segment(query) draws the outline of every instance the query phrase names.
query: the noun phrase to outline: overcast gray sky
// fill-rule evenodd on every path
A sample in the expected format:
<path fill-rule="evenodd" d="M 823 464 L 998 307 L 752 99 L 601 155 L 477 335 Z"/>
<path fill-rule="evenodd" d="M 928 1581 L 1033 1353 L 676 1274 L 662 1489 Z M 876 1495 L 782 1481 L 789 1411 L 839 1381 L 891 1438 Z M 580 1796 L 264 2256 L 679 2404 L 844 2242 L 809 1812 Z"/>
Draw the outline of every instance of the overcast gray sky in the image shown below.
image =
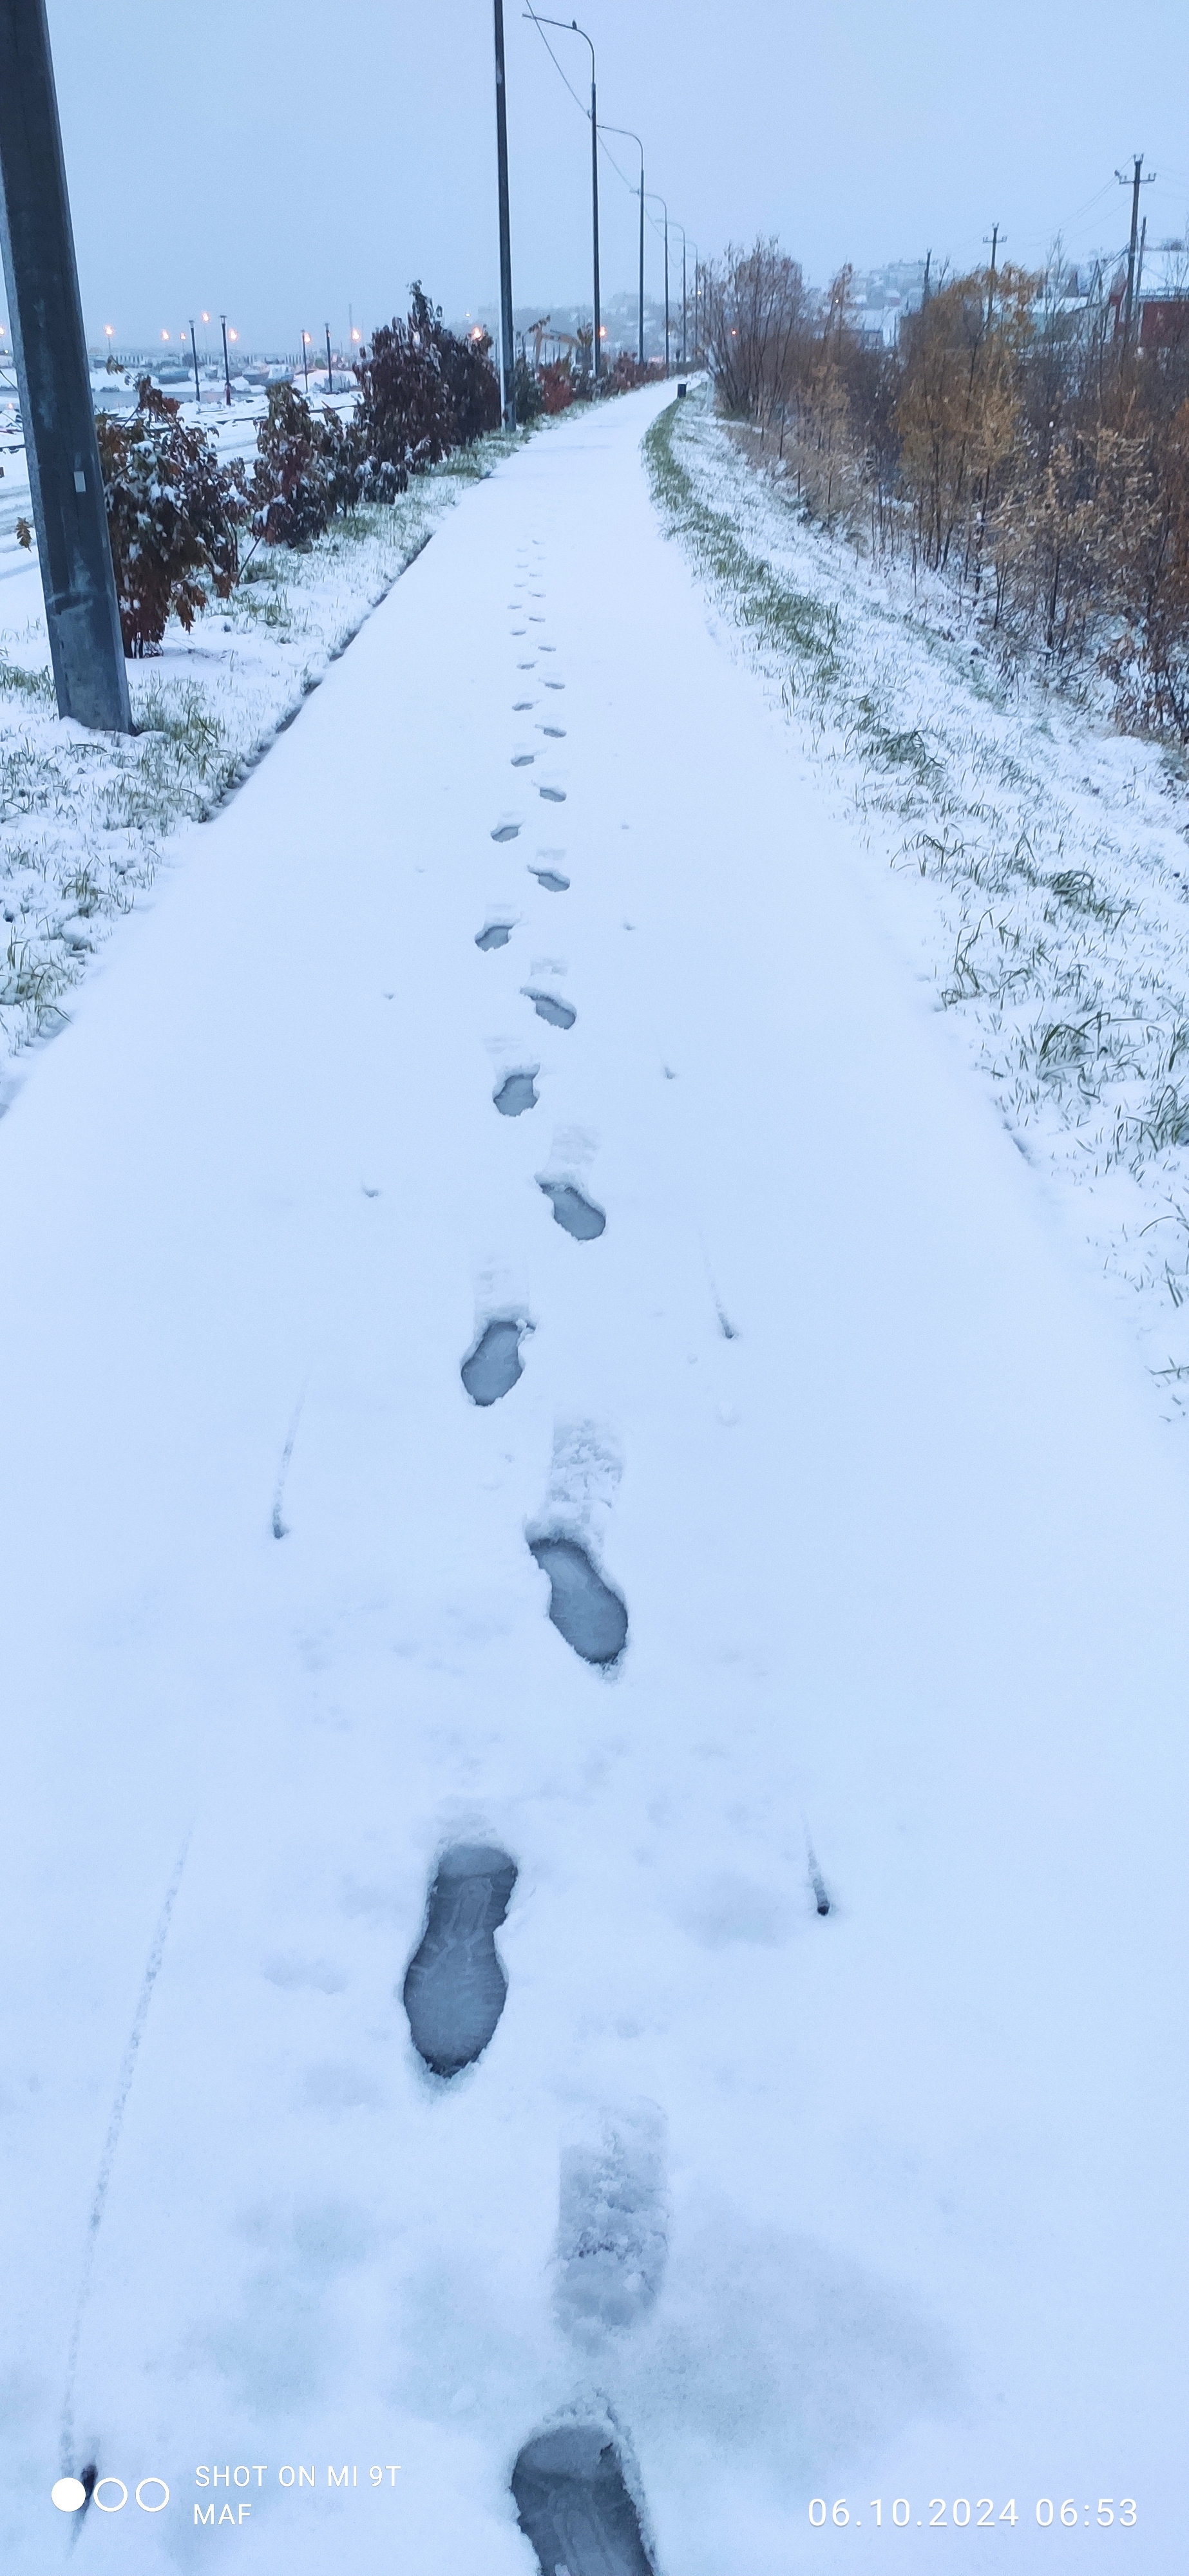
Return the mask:
<path fill-rule="evenodd" d="M 453 318 L 495 297 L 497 284 L 491 0 L 411 7 L 408 0 L 48 0 L 87 328 L 143 344 L 202 310 L 227 311 L 248 346 L 295 347 L 302 326 L 345 337 L 349 306 L 364 329 L 402 304 L 417 274 Z M 600 118 L 638 128 L 647 146 L 650 180 L 704 251 L 773 231 L 819 280 L 847 257 L 862 265 L 925 252 L 969 265 L 996 218 L 1009 256 L 1035 260 L 1059 226 L 1076 253 L 1123 238 L 1127 206 L 1112 174 L 1142 148 L 1159 179 L 1143 196 L 1152 236 L 1182 233 L 1189 207 L 1189 11 L 1181 0 L 1155 0 L 1134 16 L 1100 0 L 1000 0 L 995 11 L 936 0 L 835 0 L 813 10 L 780 0 L 586 0 L 583 20 L 598 48 Z M 542 310 L 590 297 L 588 132 L 517 0 L 506 0 L 515 302 Z M 604 294 L 635 284 L 635 212 L 627 192 L 604 165 Z M 587 47 L 565 34 L 552 39 L 580 91 L 588 78 Z"/>

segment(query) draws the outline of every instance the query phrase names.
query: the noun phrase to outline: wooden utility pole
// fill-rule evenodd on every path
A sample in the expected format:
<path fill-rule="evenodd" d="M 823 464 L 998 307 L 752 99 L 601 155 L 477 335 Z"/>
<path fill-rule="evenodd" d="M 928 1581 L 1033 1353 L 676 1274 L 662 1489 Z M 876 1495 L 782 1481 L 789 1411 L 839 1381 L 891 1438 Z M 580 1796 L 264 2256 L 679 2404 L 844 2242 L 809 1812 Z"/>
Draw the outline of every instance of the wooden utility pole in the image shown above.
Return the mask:
<path fill-rule="evenodd" d="M 58 712 L 98 731 L 133 731 L 87 359 L 47 21 L 44 0 L 4 0 L 0 12 L 0 235 Z"/>
<path fill-rule="evenodd" d="M 1141 177 L 1143 154 L 1136 154 L 1134 158 L 1133 174 L 1129 177 L 1117 170 L 1115 175 L 1119 183 L 1132 188 L 1132 205 L 1124 312 L 1124 356 L 1129 352 L 1135 295 L 1139 218 L 1139 193 L 1141 185 L 1154 183 L 1157 174 L 1150 172 L 1146 178 Z"/>
<path fill-rule="evenodd" d="M 989 280 L 986 326 L 989 333 L 992 325 L 997 266 L 997 249 L 1000 238 L 1000 227 L 998 223 L 993 225 L 991 236 L 983 237 L 990 245 Z"/>

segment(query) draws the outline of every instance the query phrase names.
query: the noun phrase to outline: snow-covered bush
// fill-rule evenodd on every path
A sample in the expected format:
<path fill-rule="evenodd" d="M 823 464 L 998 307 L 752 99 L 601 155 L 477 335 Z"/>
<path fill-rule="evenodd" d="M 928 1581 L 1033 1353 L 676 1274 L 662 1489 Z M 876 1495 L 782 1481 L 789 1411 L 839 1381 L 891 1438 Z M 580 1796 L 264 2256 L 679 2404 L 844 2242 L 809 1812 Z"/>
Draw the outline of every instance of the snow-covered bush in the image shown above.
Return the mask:
<path fill-rule="evenodd" d="M 538 372 L 542 398 L 542 407 L 546 415 L 556 415 L 571 405 L 575 398 L 573 370 L 568 358 L 542 365 Z"/>
<path fill-rule="evenodd" d="M 463 340 L 444 327 L 440 308 L 434 308 L 417 283 L 407 319 L 378 327 L 372 335 L 369 353 L 356 368 L 361 390 L 355 420 L 363 458 L 363 488 L 369 497 L 384 499 L 407 488 L 409 477 L 441 462 L 452 449 L 498 427 L 500 418 L 499 386 L 487 354 L 490 344 L 484 334 L 478 341 Z"/>
<path fill-rule="evenodd" d="M 513 389 L 516 421 L 521 426 L 526 426 L 539 416 L 544 408 L 544 397 L 539 375 L 523 351 L 516 361 L 513 380 Z"/>
<path fill-rule="evenodd" d="M 137 409 L 127 416 L 99 411 L 95 424 L 105 489 L 109 535 L 125 651 L 136 658 L 158 649 L 171 614 L 188 630 L 211 597 L 228 598 L 238 576 L 238 533 L 249 511 L 243 472 L 237 464 L 224 465 L 209 434 L 181 422 L 179 404 L 160 392 L 146 376 L 139 381 Z"/>
<path fill-rule="evenodd" d="M 451 400 L 453 415 L 451 444 L 467 446 L 499 428 L 501 420 L 500 383 L 491 362 L 491 338 L 485 330 L 475 330 L 463 338 L 443 328 L 439 309 L 433 319 L 443 376 Z"/>
<path fill-rule="evenodd" d="M 337 509 L 350 506 L 358 493 L 359 455 L 353 424 L 345 427 L 337 414 L 328 410 L 316 421 L 307 400 L 286 382 L 268 387 L 266 416 L 258 431 L 258 455 L 249 486 L 254 533 L 271 545 L 307 546 L 323 532 Z"/>

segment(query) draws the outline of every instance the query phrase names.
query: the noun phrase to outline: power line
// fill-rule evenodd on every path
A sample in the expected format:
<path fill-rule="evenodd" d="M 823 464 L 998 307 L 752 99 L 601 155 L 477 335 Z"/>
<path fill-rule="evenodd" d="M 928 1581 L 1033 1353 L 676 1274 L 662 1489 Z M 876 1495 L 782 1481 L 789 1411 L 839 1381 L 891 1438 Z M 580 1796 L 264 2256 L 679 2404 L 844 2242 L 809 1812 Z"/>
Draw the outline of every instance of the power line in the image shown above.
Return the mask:
<path fill-rule="evenodd" d="M 589 121 L 589 108 L 574 90 L 545 33 L 541 22 L 532 11 L 527 11 L 560 78 L 585 121 Z M 636 193 L 636 183 L 623 173 L 604 139 L 603 128 L 599 126 L 599 148 L 629 193 L 634 197 Z M 662 232 L 654 217 L 648 216 L 647 220 L 659 239 Z"/>

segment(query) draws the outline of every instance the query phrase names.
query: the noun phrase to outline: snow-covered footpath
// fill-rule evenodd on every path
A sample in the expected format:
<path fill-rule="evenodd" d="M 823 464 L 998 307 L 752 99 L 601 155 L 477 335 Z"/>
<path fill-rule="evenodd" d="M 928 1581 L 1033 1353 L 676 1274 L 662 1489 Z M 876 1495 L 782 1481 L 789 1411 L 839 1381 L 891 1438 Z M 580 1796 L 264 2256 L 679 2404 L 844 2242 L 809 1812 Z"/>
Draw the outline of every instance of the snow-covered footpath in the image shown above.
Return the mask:
<path fill-rule="evenodd" d="M 1184 2078 L 1170 2006 L 1184 1958 L 1185 1478 L 1130 1345 L 869 898 L 866 859 L 761 681 L 725 651 L 653 506 L 640 438 L 665 401 L 657 389 L 561 425 L 465 496 L 247 784 L 105 950 L 0 1127 L 0 1347 L 10 1354 L 0 1552 L 5 1572 L 6 2566 L 198 2570 L 224 2548 L 263 2576 L 532 2576 L 508 2481 L 526 2442 L 577 2417 L 615 2445 L 657 2576 L 933 2566 L 940 2543 L 969 2570 L 1182 2565 Z M 498 1941 L 509 1984 L 490 2046 L 452 2078 L 423 2064 L 401 1998 L 439 1854 L 495 1846 L 518 1873 Z M 549 1618 L 586 1564 L 628 1613 L 623 1652 L 592 1665 Z M 93 2462 L 103 2482 L 81 2516 L 55 2512 L 50 2482 Z M 479 1346 L 522 1372 L 494 1402 L 472 1401 Z"/>
<path fill-rule="evenodd" d="M 135 736 L 98 736 L 56 715 L 38 558 L 20 549 L 13 534 L 19 509 L 29 509 L 23 447 L 6 448 L 9 498 L 0 507 L 0 1109 L 28 1072 L 27 1045 L 56 1035 L 70 1011 L 70 995 L 117 924 L 151 888 L 161 866 L 190 858 L 193 832 L 238 787 L 467 486 L 515 443 L 500 434 L 415 481 L 393 506 L 364 508 L 338 521 L 306 552 L 261 546 L 246 549 L 242 580 L 227 603 L 216 603 L 188 635 L 172 620 L 161 654 L 129 668 Z M 253 457 L 260 404 L 238 408 L 214 425 L 224 456 Z M 328 836 L 350 806 L 354 781 L 336 765 L 327 772 L 322 791 Z"/>

